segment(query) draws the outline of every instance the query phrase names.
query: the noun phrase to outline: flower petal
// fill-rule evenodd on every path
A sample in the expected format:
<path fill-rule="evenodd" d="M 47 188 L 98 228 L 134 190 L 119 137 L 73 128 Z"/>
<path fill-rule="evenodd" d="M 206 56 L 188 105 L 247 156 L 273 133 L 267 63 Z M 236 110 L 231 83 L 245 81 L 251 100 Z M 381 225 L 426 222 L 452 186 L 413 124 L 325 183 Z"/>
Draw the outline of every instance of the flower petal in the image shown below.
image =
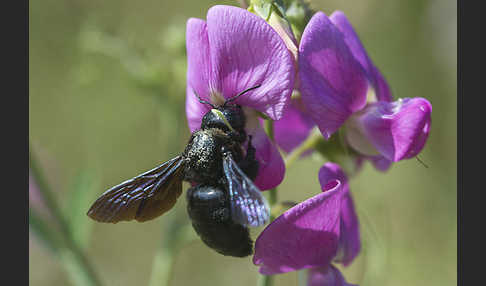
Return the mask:
<path fill-rule="evenodd" d="M 269 275 L 328 265 L 336 254 L 340 229 L 341 190 L 342 186 L 339 181 L 329 182 L 325 191 L 293 207 L 277 218 L 264 229 L 255 242 L 255 253 L 253 259 L 253 263 L 260 266 L 259 273 Z"/>
<path fill-rule="evenodd" d="M 384 172 L 388 170 L 393 162 L 384 157 L 384 156 L 379 155 L 377 156 L 371 156 L 367 158 L 372 162 L 372 163 L 375 168 L 380 171 Z"/>
<path fill-rule="evenodd" d="M 353 174 L 355 174 L 359 172 L 362 168 L 365 161 L 369 160 L 376 169 L 382 172 L 384 172 L 388 170 L 391 166 L 393 162 L 387 159 L 383 156 L 382 155 L 372 156 L 366 156 L 358 154 L 353 158 L 354 162 L 354 169 L 352 170 Z"/>
<path fill-rule="evenodd" d="M 332 265 L 323 267 L 315 268 L 309 270 L 308 277 L 307 286 L 358 286 L 356 285 L 347 283 L 344 278 L 340 271 Z"/>
<path fill-rule="evenodd" d="M 194 94 L 191 88 L 188 85 L 186 92 L 186 115 L 190 131 L 193 132 L 200 129 L 202 119 L 207 112 L 212 108 L 205 104 L 200 103 Z"/>
<path fill-rule="evenodd" d="M 414 157 L 422 150 L 428 137 L 430 129 L 432 106 L 425 98 L 406 98 L 393 102 L 386 102 L 382 101 L 369 105 L 366 109 L 352 117 L 355 126 L 360 127 L 360 133 L 387 159 L 395 162 L 400 160 Z M 353 139 L 353 136 L 346 136 L 351 146 L 359 151 L 359 143 Z"/>
<path fill-rule="evenodd" d="M 375 92 L 378 101 L 385 101 L 389 102 L 393 101 L 393 97 L 391 91 L 387 82 L 383 75 L 380 72 L 374 65 L 372 73 L 374 74 L 373 76 L 376 81 L 375 86 Z"/>
<path fill-rule="evenodd" d="M 368 86 L 366 75 L 361 65 L 354 57 L 345 42 L 343 35 L 323 12 L 317 12 L 308 23 L 304 31 L 299 49 L 299 71 L 302 99 L 309 113 L 325 137 L 329 138 L 344 122 L 352 113 L 363 108 L 366 103 L 366 97 Z"/>
<path fill-rule="evenodd" d="M 274 122 L 274 135 L 275 141 L 281 149 L 288 153 L 291 152 L 294 148 L 298 147 L 302 142 L 306 140 L 315 124 L 308 114 L 300 110 L 297 100 L 291 100 L 291 103 L 280 120 Z"/>
<path fill-rule="evenodd" d="M 355 58 L 362 66 L 367 72 L 371 71 L 373 65 L 364 48 L 358 36 L 354 30 L 351 24 L 345 15 L 342 11 L 336 11 L 331 14 L 329 18 L 331 22 L 335 25 L 344 36 L 344 40 L 346 44 Z"/>
<path fill-rule="evenodd" d="M 194 91 L 203 99 L 209 101 L 211 76 L 211 69 L 209 49 L 209 43 L 206 22 L 200 19 L 191 18 L 187 21 L 186 30 L 186 39 L 187 61 L 188 62 L 187 73 L 186 104 L 186 111 L 189 127 L 192 133 L 200 128 L 201 120 L 204 115 L 211 108 L 207 105 L 200 103 L 195 94 Z"/>
<path fill-rule="evenodd" d="M 359 223 L 349 188 L 347 177 L 341 169 L 340 166 L 334 163 L 327 163 L 323 165 L 319 171 L 319 181 L 323 190 L 325 190 L 329 184 L 335 181 L 340 181 L 342 185 L 342 196 L 340 216 L 340 232 L 338 252 L 335 261 L 338 262 L 342 262 L 344 266 L 348 266 L 360 252 L 361 245 L 360 240 Z"/>
<path fill-rule="evenodd" d="M 380 72 L 374 65 L 363 46 L 357 34 L 343 12 L 339 11 L 335 11 L 329 18 L 339 30 L 343 33 L 345 42 L 356 60 L 360 63 L 367 73 L 369 79 L 374 88 L 377 99 L 380 100 L 391 101 L 392 99 L 391 93 L 387 83 L 383 76 Z"/>
<path fill-rule="evenodd" d="M 254 181 L 255 185 L 262 191 L 271 189 L 279 185 L 283 180 L 285 173 L 285 165 L 280 153 L 275 145 L 270 140 L 261 125 L 255 112 L 248 111 L 246 112 L 247 118 L 247 126 L 246 130 L 247 134 L 252 136 L 252 144 L 256 150 L 256 158 L 259 163 L 259 167 L 258 174 Z"/>
<path fill-rule="evenodd" d="M 209 84 L 211 77 L 210 49 L 209 44 L 207 26 L 206 22 L 200 19 L 191 18 L 187 21 L 186 28 L 186 46 L 188 67 L 187 68 L 187 86 L 189 90 L 193 89 L 204 99 L 208 100 L 209 90 Z"/>
<path fill-rule="evenodd" d="M 274 120 L 280 119 L 286 106 L 289 102 L 294 82 L 295 70 L 291 54 L 278 34 L 260 17 L 238 7 L 218 5 L 210 8 L 207 15 L 208 31 L 212 71 L 214 78 L 213 84 L 216 91 L 221 92 L 224 98 L 230 98 L 247 89 L 262 84 L 259 88 L 251 91 L 235 100 L 237 104 L 250 107 L 262 112 Z"/>

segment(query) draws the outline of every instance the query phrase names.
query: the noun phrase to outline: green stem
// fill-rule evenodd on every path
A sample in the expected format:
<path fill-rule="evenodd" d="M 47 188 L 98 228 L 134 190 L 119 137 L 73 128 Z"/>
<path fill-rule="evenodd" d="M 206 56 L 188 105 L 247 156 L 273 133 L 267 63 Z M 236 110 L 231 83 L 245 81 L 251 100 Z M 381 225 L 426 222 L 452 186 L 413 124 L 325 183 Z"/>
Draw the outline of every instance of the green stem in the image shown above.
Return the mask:
<path fill-rule="evenodd" d="M 50 227 L 37 211 L 30 207 L 29 208 L 29 228 L 34 232 L 37 237 L 44 245 L 47 249 L 51 250 L 55 254 L 59 254 L 58 250 L 57 245 L 61 245 L 62 241 L 62 238 L 60 238 L 58 233 L 54 231 L 52 227 Z"/>
<path fill-rule="evenodd" d="M 259 286 L 269 286 L 273 285 L 273 275 L 260 275 L 257 284 Z"/>
<path fill-rule="evenodd" d="M 65 242 L 64 251 L 61 252 L 67 255 L 61 255 L 61 260 L 66 260 L 70 265 L 74 265 L 80 272 L 77 276 L 81 277 L 82 280 L 85 281 L 84 285 L 100 286 L 101 284 L 93 268 L 79 246 L 75 243 L 67 221 L 55 200 L 52 192 L 37 162 L 35 157 L 29 149 L 30 169 L 48 209 L 49 209 L 56 221 L 59 225 L 61 233 Z"/>
<path fill-rule="evenodd" d="M 259 286 L 269 286 L 273 285 L 273 276 L 269 275 L 259 275 L 258 281 L 257 284 Z M 271 120 L 265 120 L 265 129 L 268 136 L 273 143 L 274 140 L 274 130 L 273 121 Z M 277 187 L 274 188 L 268 191 L 269 193 L 268 201 L 271 209 L 275 204 L 276 204 L 278 199 L 277 196 Z M 272 214 L 270 217 L 270 222 L 274 220 L 275 218 Z"/>
<path fill-rule="evenodd" d="M 273 121 L 271 120 L 266 120 L 265 123 L 265 129 L 268 136 L 273 143 L 274 140 L 274 132 Z M 269 201 L 270 207 L 271 207 L 277 203 L 277 188 L 272 188 L 274 189 L 269 190 Z M 273 220 L 273 218 L 270 219 Z"/>
<path fill-rule="evenodd" d="M 273 285 L 273 276 L 271 275 L 260 275 L 258 282 L 258 286 L 269 286 Z M 272 142 L 274 141 L 274 128 L 273 121 L 271 120 L 266 120 L 265 123 L 266 131 L 269 137 Z M 272 207 L 276 204 L 278 199 L 277 196 L 277 187 L 274 188 L 270 190 L 269 191 L 269 201 L 270 207 Z M 275 218 L 272 214 L 270 217 L 270 221 L 273 221 Z"/>
<path fill-rule="evenodd" d="M 173 250 L 168 247 L 163 246 L 158 248 L 157 252 L 156 252 L 152 268 L 152 272 L 149 284 L 149 286 L 166 286 L 170 285 L 170 281 L 172 276 L 172 272 L 175 258 L 174 250 Z"/>
<path fill-rule="evenodd" d="M 173 284 L 171 282 L 173 275 L 174 262 L 180 250 L 188 243 L 197 239 L 197 237 L 192 227 L 192 225 L 181 221 L 176 212 L 171 214 L 170 224 L 164 228 L 164 234 L 166 234 L 156 252 L 153 264 L 152 265 L 152 271 L 149 286 L 168 286 Z"/>
<path fill-rule="evenodd" d="M 316 128 L 311 131 L 311 133 L 308 137 L 300 146 L 295 149 L 284 159 L 286 168 L 290 168 L 290 166 L 298 160 L 303 153 L 309 150 L 314 148 L 322 137 L 322 136 L 317 128 Z"/>
<path fill-rule="evenodd" d="M 298 286 L 305 286 L 307 281 L 307 278 L 308 274 L 306 269 L 302 270 L 299 270 L 297 273 L 298 282 Z"/>
<path fill-rule="evenodd" d="M 314 148 L 322 137 L 322 136 L 318 129 L 314 128 L 311 132 L 307 139 L 297 148 L 284 159 L 286 168 L 288 168 L 305 152 L 309 150 Z M 260 275 L 258 279 L 257 286 L 269 286 L 273 285 L 274 277 L 273 275 Z M 265 129 L 269 137 L 273 142 L 274 136 L 273 121 L 269 120 L 265 120 Z M 277 187 L 269 191 L 269 201 L 270 207 L 274 206 L 277 202 Z M 272 214 L 269 221 L 273 221 L 275 218 Z"/>

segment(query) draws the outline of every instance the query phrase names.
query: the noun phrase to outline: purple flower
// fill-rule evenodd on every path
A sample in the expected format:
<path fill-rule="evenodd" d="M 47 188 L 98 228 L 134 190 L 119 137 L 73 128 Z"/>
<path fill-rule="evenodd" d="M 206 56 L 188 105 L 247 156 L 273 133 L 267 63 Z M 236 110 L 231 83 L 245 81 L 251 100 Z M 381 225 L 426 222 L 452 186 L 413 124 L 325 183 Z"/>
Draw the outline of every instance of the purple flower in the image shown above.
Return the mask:
<path fill-rule="evenodd" d="M 309 135 L 312 129 L 316 125 L 310 116 L 306 112 L 301 100 L 297 99 L 292 99 L 287 110 L 279 121 L 274 121 L 274 134 L 275 140 L 283 151 L 290 153 L 295 148 L 299 146 Z"/>
<path fill-rule="evenodd" d="M 290 129 L 283 132 L 279 124 L 293 126 L 289 121 L 300 123 L 305 115 L 312 120 L 298 133 L 308 132 L 316 124 L 326 139 L 343 126 L 347 143 L 365 159 L 371 160 L 379 170 L 386 170 L 392 162 L 414 157 L 423 149 L 429 133 L 432 106 L 425 98 L 405 98 L 392 102 L 392 96 L 387 82 L 368 56 L 357 35 L 344 14 L 338 10 L 328 18 L 323 12 L 317 12 L 308 23 L 303 33 L 299 48 L 298 64 L 302 107 L 297 110 L 293 104 L 276 125 L 276 140 L 281 145 L 288 145 L 289 138 L 293 138 L 292 147 L 298 146 L 301 136 L 295 136 Z M 297 121 L 295 114 L 300 114 Z"/>
<path fill-rule="evenodd" d="M 309 269 L 307 285 L 310 286 L 355 286 L 357 285 L 347 283 L 344 278 L 340 271 L 332 265 L 324 267 Z"/>
<path fill-rule="evenodd" d="M 238 98 L 234 101 L 243 107 L 247 118 L 246 132 L 254 137 L 252 142 L 256 149 L 256 157 L 260 164 L 259 173 L 254 183 L 262 190 L 270 189 L 278 185 L 283 180 L 285 169 L 284 163 L 278 150 L 266 135 L 258 119 L 256 110 L 275 120 L 280 119 L 289 102 L 294 83 L 294 75 L 295 71 L 292 56 L 279 36 L 263 19 L 243 9 L 229 6 L 214 6 L 207 12 L 207 21 L 192 18 L 187 21 L 186 42 L 188 59 L 186 109 L 189 127 L 192 132 L 200 128 L 202 116 L 210 110 L 209 105 L 201 104 L 195 95 L 194 91 L 203 99 L 219 106 L 227 99 L 249 88 L 262 85 Z"/>
<path fill-rule="evenodd" d="M 277 218 L 264 229 L 255 242 L 255 254 L 253 258 L 253 263 L 260 266 L 260 273 L 269 275 L 311 268 L 328 268 L 332 262 L 339 262 L 348 265 L 356 257 L 360 250 L 359 224 L 349 189 L 347 178 L 338 165 L 331 163 L 327 163 L 319 170 L 319 181 L 323 192 L 293 207 Z"/>
<path fill-rule="evenodd" d="M 393 102 L 379 101 L 368 105 L 365 109 L 353 115 L 346 124 L 346 137 L 347 141 L 352 148 L 362 154 L 370 157 L 376 162 L 383 160 L 394 162 L 414 157 L 422 150 L 428 137 L 430 129 L 432 107 L 426 99 L 420 98 L 406 98 Z"/>

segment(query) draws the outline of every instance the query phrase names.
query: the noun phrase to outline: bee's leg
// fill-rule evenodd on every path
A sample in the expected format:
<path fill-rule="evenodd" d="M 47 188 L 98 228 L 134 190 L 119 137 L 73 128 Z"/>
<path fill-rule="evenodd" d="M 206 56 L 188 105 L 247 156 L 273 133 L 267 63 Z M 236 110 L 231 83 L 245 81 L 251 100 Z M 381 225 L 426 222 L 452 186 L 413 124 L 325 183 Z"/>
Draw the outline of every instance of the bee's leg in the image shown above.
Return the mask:
<path fill-rule="evenodd" d="M 252 136 L 248 134 L 248 145 L 246 154 L 245 158 L 241 161 L 240 166 L 240 167 L 247 176 L 253 181 L 256 177 L 258 173 L 259 167 L 259 163 L 256 159 L 255 156 L 256 150 L 253 146 L 251 142 L 252 142 Z"/>

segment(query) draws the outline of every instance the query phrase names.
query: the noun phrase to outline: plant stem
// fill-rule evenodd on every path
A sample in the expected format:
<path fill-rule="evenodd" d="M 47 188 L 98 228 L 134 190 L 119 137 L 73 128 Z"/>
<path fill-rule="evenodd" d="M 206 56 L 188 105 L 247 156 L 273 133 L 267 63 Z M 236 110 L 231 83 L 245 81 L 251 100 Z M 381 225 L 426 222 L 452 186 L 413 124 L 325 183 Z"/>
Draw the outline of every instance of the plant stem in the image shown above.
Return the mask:
<path fill-rule="evenodd" d="M 48 208 L 59 225 L 62 236 L 66 243 L 65 247 L 62 247 L 66 250 L 64 253 L 70 253 L 67 255 L 61 255 L 61 260 L 70 260 L 68 261 L 71 265 L 75 265 L 81 271 L 77 276 L 82 276 L 82 280 L 86 282 L 85 284 L 89 285 L 100 286 L 101 284 L 93 268 L 79 246 L 75 243 L 67 221 L 56 202 L 48 184 L 37 162 L 35 157 L 29 149 L 30 169 L 33 176 L 37 183 L 40 192 Z"/>
<path fill-rule="evenodd" d="M 260 275 L 257 284 L 259 286 L 269 286 L 273 285 L 273 275 Z"/>
<path fill-rule="evenodd" d="M 286 168 L 290 168 L 291 165 L 300 158 L 301 155 L 307 151 L 313 149 L 322 137 L 322 136 L 317 128 L 314 128 L 311 132 L 309 136 L 307 138 L 300 146 L 295 149 L 284 159 Z"/>
<path fill-rule="evenodd" d="M 53 229 L 47 224 L 45 220 L 43 220 L 40 214 L 36 212 L 33 208 L 29 207 L 29 227 L 35 234 L 40 241 L 44 244 L 47 249 L 51 250 L 54 254 L 58 254 L 59 250 L 56 246 L 61 244 L 62 240 L 57 232 L 53 231 Z"/>
<path fill-rule="evenodd" d="M 269 286 L 273 285 L 273 276 L 269 275 L 259 275 L 258 281 L 257 284 L 259 286 Z M 273 121 L 271 120 L 265 120 L 265 129 L 268 136 L 273 143 L 274 141 L 274 130 Z M 268 191 L 269 193 L 268 201 L 271 209 L 275 204 L 276 204 L 278 199 L 277 196 L 277 187 L 274 188 Z M 270 215 L 270 222 L 274 220 L 276 218 L 272 215 Z"/>
<path fill-rule="evenodd" d="M 160 246 L 157 249 L 152 266 L 152 271 L 149 286 L 168 286 L 173 284 L 171 282 L 173 275 L 174 262 L 181 249 L 188 243 L 198 238 L 192 227 L 192 225 L 180 220 L 178 214 L 174 212 L 175 213 L 171 213 L 170 222 L 163 230 L 164 236 Z"/>
<path fill-rule="evenodd" d="M 172 274 L 173 266 L 175 258 L 174 251 L 168 247 L 161 246 L 157 250 L 154 260 L 152 268 L 152 272 L 150 281 L 148 286 L 155 286 L 157 285 L 162 286 L 166 286 L 170 285 L 170 282 Z"/>
<path fill-rule="evenodd" d="M 307 139 L 298 147 L 284 159 L 286 168 L 288 168 L 305 152 L 309 150 L 314 148 L 322 137 L 322 136 L 318 129 L 314 128 L 311 132 Z M 257 286 L 269 286 L 273 285 L 273 275 L 260 275 L 258 279 Z M 266 132 L 271 140 L 274 141 L 274 136 L 273 121 L 269 120 L 265 120 L 265 128 Z M 269 201 L 270 207 L 274 206 L 277 202 L 277 187 L 269 191 Z M 271 214 L 270 221 L 273 221 L 275 218 Z"/>
<path fill-rule="evenodd" d="M 273 143 L 274 141 L 274 132 L 273 121 L 271 120 L 265 120 L 265 129 L 268 136 Z M 276 187 L 270 190 L 269 191 L 269 201 L 270 207 L 271 207 L 277 203 L 277 189 Z M 273 220 L 273 218 L 270 219 Z"/>

